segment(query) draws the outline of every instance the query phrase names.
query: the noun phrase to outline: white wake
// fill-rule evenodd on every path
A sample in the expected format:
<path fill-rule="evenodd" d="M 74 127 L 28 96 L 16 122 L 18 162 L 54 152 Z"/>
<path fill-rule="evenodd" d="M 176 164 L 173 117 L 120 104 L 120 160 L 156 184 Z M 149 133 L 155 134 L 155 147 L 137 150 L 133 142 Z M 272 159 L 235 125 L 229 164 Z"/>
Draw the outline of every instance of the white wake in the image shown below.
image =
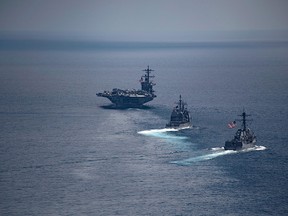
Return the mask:
<path fill-rule="evenodd" d="M 148 135 L 152 135 L 156 133 L 163 133 L 173 131 L 178 131 L 178 129 L 170 128 L 164 128 L 162 129 L 153 129 L 140 131 L 138 132 L 139 134 Z"/>
<path fill-rule="evenodd" d="M 167 140 L 171 139 L 175 140 L 181 140 L 189 138 L 185 136 L 177 136 L 168 132 L 176 132 L 182 130 L 190 128 L 188 126 L 187 128 L 183 128 L 179 129 L 172 128 L 154 129 L 139 131 L 138 134 L 141 134 L 147 136 L 151 136 L 159 138 L 167 139 Z"/>
<path fill-rule="evenodd" d="M 186 126 L 188 127 L 179 128 L 175 129 L 177 128 L 169 128 L 153 129 L 140 131 L 137 133 L 145 135 L 151 135 L 152 133 L 152 135 L 156 133 L 174 132 L 177 131 L 183 130 L 190 129 L 193 127 L 191 126 Z"/>
<path fill-rule="evenodd" d="M 213 148 L 209 151 L 213 153 L 210 153 L 192 157 L 187 159 L 176 161 L 169 162 L 171 163 L 179 165 L 187 166 L 191 165 L 196 162 L 204 161 L 213 159 L 218 157 L 227 155 L 236 154 L 254 151 L 262 151 L 266 149 L 266 147 L 264 146 L 259 146 L 255 145 L 254 147 L 243 149 L 238 151 L 228 150 L 224 150 L 224 147 L 221 147 Z"/>

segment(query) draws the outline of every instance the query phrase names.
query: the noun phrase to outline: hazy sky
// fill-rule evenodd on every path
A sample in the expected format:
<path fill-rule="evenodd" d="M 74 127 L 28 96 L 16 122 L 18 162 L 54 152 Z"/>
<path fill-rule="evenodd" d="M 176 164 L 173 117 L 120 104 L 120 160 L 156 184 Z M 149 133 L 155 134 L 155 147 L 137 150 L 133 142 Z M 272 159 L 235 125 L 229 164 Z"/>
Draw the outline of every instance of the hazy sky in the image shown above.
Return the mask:
<path fill-rule="evenodd" d="M 224 31 L 229 32 L 268 30 L 276 31 L 283 30 L 288 31 L 288 0 L 0 0 L 0 32 L 20 32 L 68 35 L 76 35 L 85 36 L 89 38 L 113 40 L 188 40 L 196 36 L 201 37 L 202 34 L 209 34 L 209 32 L 220 32 Z"/>

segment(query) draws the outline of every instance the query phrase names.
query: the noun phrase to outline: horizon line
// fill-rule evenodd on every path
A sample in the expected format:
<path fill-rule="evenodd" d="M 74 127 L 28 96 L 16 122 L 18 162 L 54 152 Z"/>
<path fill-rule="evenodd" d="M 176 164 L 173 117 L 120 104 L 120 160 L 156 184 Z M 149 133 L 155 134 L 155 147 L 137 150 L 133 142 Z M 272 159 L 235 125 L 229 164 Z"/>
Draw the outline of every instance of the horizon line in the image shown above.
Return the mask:
<path fill-rule="evenodd" d="M 102 37 L 98 35 L 90 34 L 91 35 L 85 34 L 73 33 L 75 34 L 60 32 L 48 32 L 16 31 L 0 31 L 0 40 L 28 40 L 51 41 L 62 41 L 81 42 L 79 41 L 88 42 L 124 42 L 147 43 L 177 43 L 218 42 L 272 42 L 270 41 L 276 42 L 278 41 L 283 42 L 288 41 L 288 30 L 255 30 L 253 31 L 201 31 L 203 32 L 196 31 L 192 33 L 184 35 L 177 35 L 175 34 L 173 38 L 169 35 L 160 39 L 155 36 L 154 38 L 147 38 L 123 35 L 119 34 L 118 37 Z"/>

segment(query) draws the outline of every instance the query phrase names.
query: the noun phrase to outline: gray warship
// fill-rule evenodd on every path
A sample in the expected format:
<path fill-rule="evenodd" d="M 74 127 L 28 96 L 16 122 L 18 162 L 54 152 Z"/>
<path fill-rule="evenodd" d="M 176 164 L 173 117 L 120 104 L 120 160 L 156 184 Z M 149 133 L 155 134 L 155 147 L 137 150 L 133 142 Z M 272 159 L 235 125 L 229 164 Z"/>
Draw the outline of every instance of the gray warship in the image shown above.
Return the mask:
<path fill-rule="evenodd" d="M 166 123 L 166 128 L 183 128 L 190 127 L 192 126 L 189 112 L 185 106 L 186 105 L 187 105 L 182 99 L 181 94 L 179 97 L 179 102 L 175 103 L 178 105 L 176 106 L 175 106 L 171 114 L 170 121 L 167 125 Z"/>
<path fill-rule="evenodd" d="M 123 90 L 115 88 L 111 91 L 105 91 L 102 93 L 96 93 L 97 96 L 101 97 L 105 97 L 109 99 L 116 107 L 121 108 L 137 108 L 141 107 L 146 103 L 153 100 L 156 96 L 153 87 L 156 84 L 150 79 L 155 77 L 150 74 L 153 70 L 149 68 L 149 65 L 146 70 L 142 70 L 146 73 L 141 77 L 140 81 L 141 85 L 141 90 Z"/>
<path fill-rule="evenodd" d="M 224 150 L 240 150 L 244 148 L 247 148 L 254 147 L 256 142 L 256 137 L 253 132 L 253 131 L 248 128 L 247 127 L 246 122 L 252 120 L 247 120 L 246 117 L 249 116 L 244 110 L 243 112 L 240 116 L 243 118 L 239 120 L 236 121 L 242 121 L 242 128 L 238 129 L 233 139 L 225 142 Z"/>

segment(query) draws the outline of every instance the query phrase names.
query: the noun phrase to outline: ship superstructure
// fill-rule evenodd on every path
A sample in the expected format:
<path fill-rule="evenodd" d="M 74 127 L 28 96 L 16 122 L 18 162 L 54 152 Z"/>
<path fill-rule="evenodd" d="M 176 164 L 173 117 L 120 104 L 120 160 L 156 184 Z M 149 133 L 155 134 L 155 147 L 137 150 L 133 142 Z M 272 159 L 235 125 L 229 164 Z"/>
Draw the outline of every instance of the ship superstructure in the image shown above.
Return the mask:
<path fill-rule="evenodd" d="M 182 99 L 181 94 L 179 97 L 179 102 L 175 103 L 178 104 L 174 107 L 170 117 L 170 122 L 167 124 L 166 125 L 167 128 L 180 128 L 191 127 L 191 120 L 189 112 L 185 106 L 186 105 L 187 105 Z"/>
<path fill-rule="evenodd" d="M 243 148 L 245 148 L 254 147 L 256 142 L 256 137 L 251 129 L 247 128 L 247 121 L 252 121 L 245 118 L 249 116 L 244 110 L 243 112 L 240 116 L 243 118 L 239 120 L 236 121 L 242 121 L 242 128 L 238 129 L 233 139 L 229 141 L 226 141 L 225 144 L 224 149 L 227 150 L 239 150 Z"/>
<path fill-rule="evenodd" d="M 144 104 L 152 100 L 156 97 L 155 92 L 152 87 L 156 84 L 150 79 L 155 77 L 150 74 L 153 70 L 149 68 L 149 65 L 146 70 L 144 68 L 145 74 L 141 77 L 140 81 L 141 85 L 141 90 L 123 90 L 115 88 L 111 91 L 105 91 L 102 93 L 97 93 L 96 95 L 101 97 L 105 97 L 109 99 L 112 103 L 116 105 L 116 107 L 126 108 L 135 107 L 140 107 Z"/>

